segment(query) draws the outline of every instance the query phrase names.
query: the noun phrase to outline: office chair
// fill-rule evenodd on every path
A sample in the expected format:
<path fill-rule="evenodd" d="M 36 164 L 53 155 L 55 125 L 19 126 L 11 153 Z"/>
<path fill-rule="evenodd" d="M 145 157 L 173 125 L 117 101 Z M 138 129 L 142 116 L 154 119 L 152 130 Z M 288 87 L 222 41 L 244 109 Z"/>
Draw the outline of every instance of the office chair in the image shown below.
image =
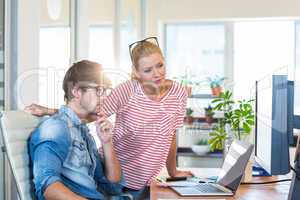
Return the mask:
<path fill-rule="evenodd" d="M 20 200 L 30 200 L 34 199 L 34 188 L 33 186 L 31 168 L 30 170 L 29 154 L 27 146 L 27 142 L 30 135 L 39 122 L 39 118 L 33 116 L 29 114 L 22 111 L 6 111 L 1 113 L 1 121 L 0 119 L 1 127 L 1 132 L 3 136 L 4 145 L 6 153 L 11 169 L 13 175 L 15 180 Z"/>

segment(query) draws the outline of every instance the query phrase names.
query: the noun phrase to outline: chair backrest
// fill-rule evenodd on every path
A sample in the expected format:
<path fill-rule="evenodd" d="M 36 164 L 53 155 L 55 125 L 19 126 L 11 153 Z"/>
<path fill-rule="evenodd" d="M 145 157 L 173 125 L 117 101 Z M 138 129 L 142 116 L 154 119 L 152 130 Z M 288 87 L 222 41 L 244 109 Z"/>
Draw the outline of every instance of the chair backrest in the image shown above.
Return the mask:
<path fill-rule="evenodd" d="M 5 111 L 1 113 L 1 130 L 3 137 L 6 152 L 16 184 L 20 199 L 21 200 L 27 200 L 34 199 L 34 195 L 32 178 L 29 159 L 28 144 L 28 139 L 31 133 L 38 124 L 40 119 L 22 111 Z"/>

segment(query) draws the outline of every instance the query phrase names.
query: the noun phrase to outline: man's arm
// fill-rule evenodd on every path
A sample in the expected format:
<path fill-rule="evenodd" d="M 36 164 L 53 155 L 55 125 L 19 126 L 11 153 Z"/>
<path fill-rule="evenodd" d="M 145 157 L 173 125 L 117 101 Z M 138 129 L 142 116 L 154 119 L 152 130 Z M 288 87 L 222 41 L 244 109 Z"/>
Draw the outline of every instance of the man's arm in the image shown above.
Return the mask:
<path fill-rule="evenodd" d="M 176 132 L 174 132 L 172 141 L 169 152 L 166 165 L 168 172 L 171 177 L 177 177 L 188 176 L 192 176 L 193 174 L 189 171 L 183 171 L 177 170 L 176 165 L 177 146 L 176 141 Z"/>
<path fill-rule="evenodd" d="M 112 139 L 112 135 L 111 131 L 112 127 L 111 123 L 103 117 L 98 119 L 96 125 L 97 123 L 97 134 L 99 137 L 102 143 L 103 147 L 103 151 L 105 167 L 105 175 L 109 181 L 115 183 L 120 181 L 121 177 L 121 169 L 119 161 L 117 158 L 115 151 L 113 147 Z"/>
<path fill-rule="evenodd" d="M 47 187 L 44 193 L 44 196 L 46 200 L 85 200 L 87 199 L 76 194 L 69 189 L 63 184 L 60 182 L 54 182 L 54 183 Z"/>
<path fill-rule="evenodd" d="M 33 166 L 33 172 L 35 188 L 38 199 L 42 199 L 43 196 L 47 199 L 54 200 L 79 199 L 84 199 L 79 196 L 62 184 L 61 175 L 62 162 L 66 159 L 71 141 L 66 132 L 67 126 L 61 122 L 51 119 L 49 119 L 42 123 L 40 127 L 36 129 L 32 136 L 30 140 L 30 155 L 32 160 Z"/>

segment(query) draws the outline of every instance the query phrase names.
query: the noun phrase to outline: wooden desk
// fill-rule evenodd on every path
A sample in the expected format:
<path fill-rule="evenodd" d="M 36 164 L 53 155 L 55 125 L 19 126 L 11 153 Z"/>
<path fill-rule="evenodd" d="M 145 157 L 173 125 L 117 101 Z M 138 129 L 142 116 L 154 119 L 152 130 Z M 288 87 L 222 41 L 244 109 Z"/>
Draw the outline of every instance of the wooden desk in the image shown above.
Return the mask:
<path fill-rule="evenodd" d="M 234 197 L 184 197 L 180 196 L 171 189 L 169 188 L 158 186 L 154 181 L 150 187 L 150 194 L 151 200 L 166 199 L 215 199 L 230 200 L 234 199 L 245 200 L 283 200 L 287 199 L 289 190 L 290 182 L 283 182 L 274 184 L 254 185 L 240 185 Z M 258 182 L 273 181 L 275 180 L 289 178 L 289 176 L 281 176 L 277 177 L 253 177 L 252 182 Z M 191 170 L 198 176 L 201 174 L 206 174 L 209 176 L 214 171 L 210 169 L 196 169 L 197 174 L 194 169 Z M 208 173 L 204 173 L 207 171 L 208 170 Z"/>

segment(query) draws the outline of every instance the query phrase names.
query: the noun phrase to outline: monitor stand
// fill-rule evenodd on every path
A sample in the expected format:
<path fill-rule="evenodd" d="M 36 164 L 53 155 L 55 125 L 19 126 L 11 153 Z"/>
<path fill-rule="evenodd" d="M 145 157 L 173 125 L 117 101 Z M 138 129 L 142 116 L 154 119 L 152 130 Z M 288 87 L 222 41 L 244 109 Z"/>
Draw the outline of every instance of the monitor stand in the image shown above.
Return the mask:
<path fill-rule="evenodd" d="M 257 164 L 254 164 L 252 168 L 252 175 L 253 177 L 257 176 L 261 177 L 259 176 L 271 176 L 265 169 L 261 167 Z"/>
<path fill-rule="evenodd" d="M 293 173 L 292 181 L 290 187 L 288 198 L 288 200 L 295 200 L 299 199 L 300 195 L 300 138 L 298 134 L 298 138 L 297 145 L 295 155 L 294 168 L 296 172 Z"/>

